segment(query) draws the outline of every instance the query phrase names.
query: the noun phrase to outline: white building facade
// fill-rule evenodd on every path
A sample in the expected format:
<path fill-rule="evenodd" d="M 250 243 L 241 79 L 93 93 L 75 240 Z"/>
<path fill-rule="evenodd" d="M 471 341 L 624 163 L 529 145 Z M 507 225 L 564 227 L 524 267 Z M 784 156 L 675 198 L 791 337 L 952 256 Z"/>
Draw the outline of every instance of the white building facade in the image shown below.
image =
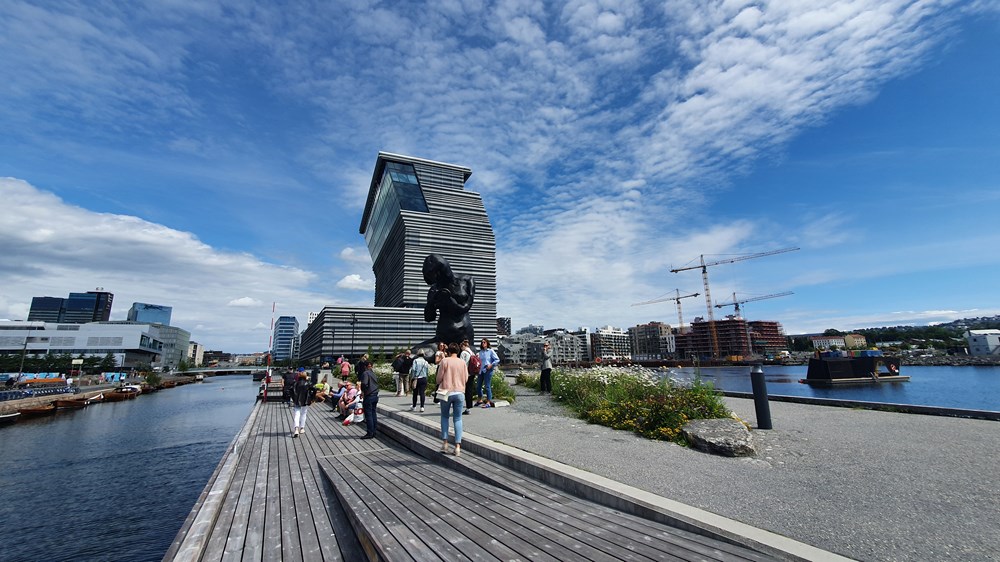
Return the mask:
<path fill-rule="evenodd" d="M 975 356 L 991 356 L 1000 355 L 1000 330 L 967 330 L 966 335 L 970 355 Z"/>

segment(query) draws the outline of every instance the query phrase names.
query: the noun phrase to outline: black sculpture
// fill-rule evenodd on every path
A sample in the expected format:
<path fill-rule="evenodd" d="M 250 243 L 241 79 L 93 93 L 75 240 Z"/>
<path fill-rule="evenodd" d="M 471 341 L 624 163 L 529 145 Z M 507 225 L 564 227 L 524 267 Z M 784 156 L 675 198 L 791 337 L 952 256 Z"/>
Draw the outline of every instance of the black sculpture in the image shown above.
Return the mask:
<path fill-rule="evenodd" d="M 474 279 L 470 275 L 455 274 L 447 260 L 438 254 L 429 254 L 424 261 L 422 270 L 425 282 L 430 286 L 424 311 L 425 322 L 437 321 L 434 342 L 457 343 L 467 340 L 471 343 L 475 342 L 473 325 L 469 313 L 474 301 L 475 289 Z"/>

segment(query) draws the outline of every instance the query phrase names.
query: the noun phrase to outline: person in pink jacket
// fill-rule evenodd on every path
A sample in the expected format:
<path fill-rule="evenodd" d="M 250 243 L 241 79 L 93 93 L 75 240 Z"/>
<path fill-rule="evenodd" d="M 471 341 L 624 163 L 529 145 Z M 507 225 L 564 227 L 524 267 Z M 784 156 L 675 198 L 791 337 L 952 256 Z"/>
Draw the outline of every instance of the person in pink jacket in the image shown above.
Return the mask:
<path fill-rule="evenodd" d="M 448 425 L 449 412 L 454 424 L 455 438 L 454 456 L 460 456 L 462 435 L 462 414 L 465 404 L 465 384 L 468 377 L 467 365 L 459 356 L 459 344 L 452 343 L 447 346 L 447 355 L 438 366 L 437 377 L 437 392 L 440 396 L 442 453 L 448 453 Z"/>

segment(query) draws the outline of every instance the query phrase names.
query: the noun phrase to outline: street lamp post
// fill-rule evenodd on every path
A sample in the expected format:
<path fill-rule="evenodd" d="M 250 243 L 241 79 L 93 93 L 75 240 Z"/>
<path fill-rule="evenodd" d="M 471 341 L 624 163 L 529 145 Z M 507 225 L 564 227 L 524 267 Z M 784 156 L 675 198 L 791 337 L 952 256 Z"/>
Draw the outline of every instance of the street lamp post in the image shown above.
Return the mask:
<path fill-rule="evenodd" d="M 352 334 L 351 342 L 350 357 L 352 361 L 354 358 L 354 351 L 355 333 L 356 317 L 356 313 L 351 313 L 351 323 L 352 329 L 351 336 Z"/>

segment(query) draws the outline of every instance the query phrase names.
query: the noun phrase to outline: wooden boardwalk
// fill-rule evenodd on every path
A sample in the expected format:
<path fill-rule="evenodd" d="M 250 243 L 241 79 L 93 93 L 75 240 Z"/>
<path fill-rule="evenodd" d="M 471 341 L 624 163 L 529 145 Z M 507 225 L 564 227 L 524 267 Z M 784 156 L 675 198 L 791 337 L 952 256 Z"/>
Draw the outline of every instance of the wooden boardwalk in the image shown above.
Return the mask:
<path fill-rule="evenodd" d="M 555 560 L 766 560 L 772 558 L 746 548 L 604 507 L 551 488 L 468 452 L 458 458 L 440 453 L 440 440 L 381 415 L 379 439 L 360 440 L 364 427 L 341 425 L 330 408 L 319 403 L 311 408 L 305 435 L 291 439 L 291 408 L 277 402 L 259 402 L 163 560 L 286 560 Z"/>

